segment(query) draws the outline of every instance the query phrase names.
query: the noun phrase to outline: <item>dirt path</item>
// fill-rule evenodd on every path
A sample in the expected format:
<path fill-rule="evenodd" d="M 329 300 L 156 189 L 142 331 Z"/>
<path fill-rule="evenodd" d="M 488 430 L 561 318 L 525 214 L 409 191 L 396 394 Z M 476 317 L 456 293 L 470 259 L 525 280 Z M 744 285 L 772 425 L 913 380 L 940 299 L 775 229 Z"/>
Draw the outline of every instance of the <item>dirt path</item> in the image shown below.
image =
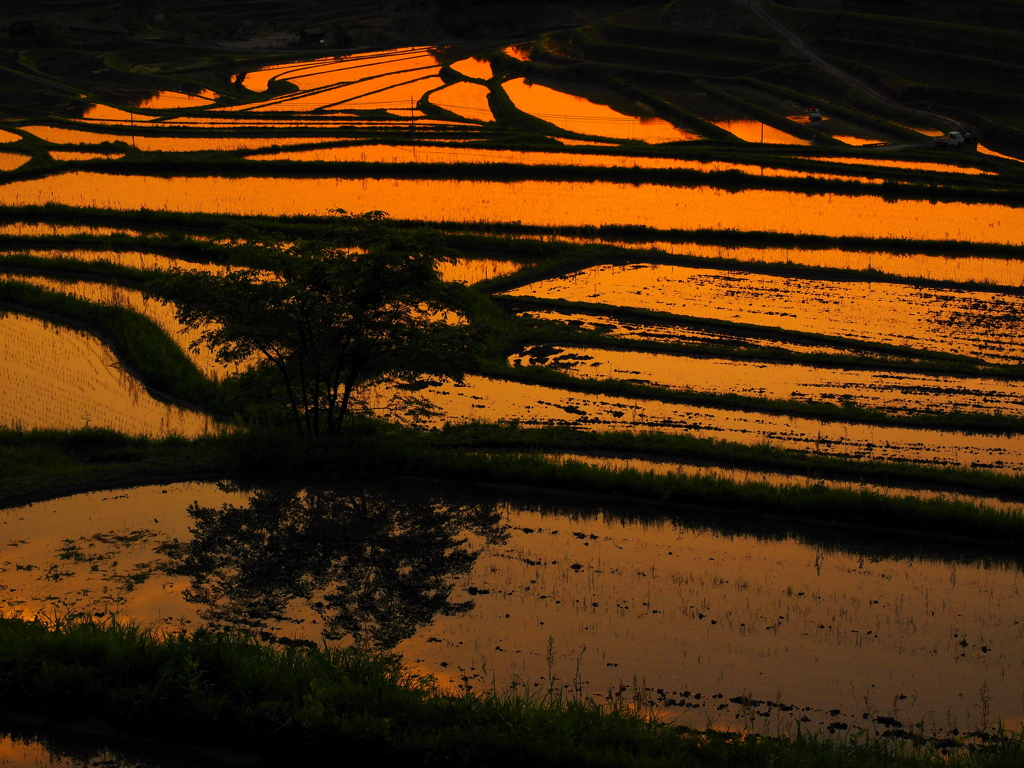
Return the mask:
<path fill-rule="evenodd" d="M 741 5 L 745 5 L 761 20 L 772 28 L 790 44 L 799 55 L 815 65 L 829 72 L 842 80 L 867 94 L 877 101 L 895 109 L 924 117 L 937 118 L 955 127 L 959 127 L 959 121 L 944 115 L 915 108 L 896 102 L 855 77 L 831 64 L 809 49 L 798 35 L 783 25 L 768 13 L 761 0 L 733 0 Z"/>

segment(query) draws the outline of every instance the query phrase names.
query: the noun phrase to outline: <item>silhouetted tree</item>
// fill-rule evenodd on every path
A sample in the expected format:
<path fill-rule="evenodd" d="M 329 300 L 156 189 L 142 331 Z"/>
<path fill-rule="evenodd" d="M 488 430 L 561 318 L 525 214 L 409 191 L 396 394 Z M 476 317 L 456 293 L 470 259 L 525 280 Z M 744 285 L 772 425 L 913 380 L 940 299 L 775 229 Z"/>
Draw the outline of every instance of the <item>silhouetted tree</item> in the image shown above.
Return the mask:
<path fill-rule="evenodd" d="M 386 379 L 411 379 L 422 373 L 459 378 L 462 356 L 467 351 L 469 335 L 465 326 L 455 323 L 454 288 L 441 280 L 437 266 L 445 257 L 426 234 L 392 228 L 381 211 L 357 216 L 346 215 L 329 241 L 301 241 L 292 243 L 240 242 L 235 245 L 245 267 L 231 268 L 223 274 L 178 271 L 150 287 L 157 296 L 176 305 L 178 319 L 186 328 L 201 331 L 193 347 L 206 345 L 225 363 L 250 363 L 254 360 L 274 370 L 283 389 L 285 403 L 300 434 L 334 434 L 344 422 L 358 388 Z"/>

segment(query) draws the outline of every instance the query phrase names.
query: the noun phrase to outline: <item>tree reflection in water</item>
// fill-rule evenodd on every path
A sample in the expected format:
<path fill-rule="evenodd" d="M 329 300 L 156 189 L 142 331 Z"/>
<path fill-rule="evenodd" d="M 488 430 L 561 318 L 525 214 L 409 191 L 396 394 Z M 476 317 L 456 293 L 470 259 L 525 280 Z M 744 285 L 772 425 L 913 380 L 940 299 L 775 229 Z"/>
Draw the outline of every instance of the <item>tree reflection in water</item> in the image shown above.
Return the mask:
<path fill-rule="evenodd" d="M 252 491 L 248 506 L 204 507 L 195 502 L 188 508 L 194 540 L 169 546 L 169 573 L 191 579 L 184 598 L 201 606 L 198 614 L 214 628 L 252 631 L 269 640 L 283 640 L 282 627 L 302 623 L 302 614 L 319 619 L 322 639 L 335 640 L 348 636 L 361 646 L 390 649 L 432 621 L 435 615 L 455 615 L 472 609 L 473 601 L 451 601 L 455 577 L 469 572 L 484 545 L 502 543 L 509 535 L 494 504 L 461 504 L 425 494 L 405 496 L 360 490 L 260 488 Z"/>

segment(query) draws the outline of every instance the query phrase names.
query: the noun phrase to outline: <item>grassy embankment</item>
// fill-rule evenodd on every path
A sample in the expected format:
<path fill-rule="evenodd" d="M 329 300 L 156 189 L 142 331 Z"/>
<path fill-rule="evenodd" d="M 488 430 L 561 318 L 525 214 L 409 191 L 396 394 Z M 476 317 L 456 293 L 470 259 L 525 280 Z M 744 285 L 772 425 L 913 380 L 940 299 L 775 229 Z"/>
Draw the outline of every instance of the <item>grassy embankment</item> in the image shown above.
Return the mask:
<path fill-rule="evenodd" d="M 4 489 L 0 502 L 7 504 L 74 491 L 192 477 L 218 478 L 251 473 L 335 477 L 416 477 L 494 485 L 583 491 L 601 496 L 651 502 L 643 514 L 687 521 L 698 505 L 734 520 L 801 521 L 835 533 L 872 531 L 878 540 L 958 541 L 999 556 L 1017 556 L 1024 538 L 1024 512 L 1007 512 L 949 499 L 892 496 L 872 491 L 829 488 L 825 484 L 777 486 L 768 483 L 735 481 L 710 472 L 694 476 L 653 471 L 615 470 L 547 457 L 545 453 L 590 453 L 756 469 L 804 475 L 1024 499 L 1024 483 L 1016 476 L 973 470 L 850 460 L 777 449 L 768 445 L 748 446 L 687 436 L 627 432 L 594 434 L 561 429 L 525 429 L 512 425 L 469 424 L 431 433 L 370 422 L 359 422 L 340 439 L 305 443 L 285 431 L 236 432 L 192 440 L 133 438 L 99 430 L 26 432 L 0 431 Z"/>
<path fill-rule="evenodd" d="M 115 725 L 118 731 L 176 741 L 186 732 L 193 745 L 226 749 L 272 762 L 300 762 L 345 753 L 348 759 L 454 765 L 698 766 L 796 767 L 945 766 L 976 768 L 1018 765 L 1024 757 L 1024 739 L 1002 733 L 968 748 L 953 741 L 891 739 L 868 734 L 834 738 L 813 734 L 751 735 L 683 730 L 650 717 L 653 708 L 645 701 L 616 701 L 608 709 L 576 694 L 550 690 L 532 694 L 519 689 L 480 691 L 448 691 L 407 671 L 395 657 L 352 649 L 316 651 L 265 647 L 244 638 L 203 632 L 161 638 L 132 626 L 66 621 L 53 630 L 41 624 L 0 619 L 0 690 L 7 705 L 23 713 L 74 720 L 86 711 L 92 719 Z"/>

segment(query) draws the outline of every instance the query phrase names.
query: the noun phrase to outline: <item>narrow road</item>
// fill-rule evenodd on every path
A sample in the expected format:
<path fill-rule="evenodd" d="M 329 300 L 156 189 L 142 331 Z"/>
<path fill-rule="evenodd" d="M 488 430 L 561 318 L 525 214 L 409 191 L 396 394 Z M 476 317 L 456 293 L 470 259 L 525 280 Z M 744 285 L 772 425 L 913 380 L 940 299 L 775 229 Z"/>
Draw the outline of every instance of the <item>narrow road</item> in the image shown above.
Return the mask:
<path fill-rule="evenodd" d="M 849 84 L 859 89 L 878 101 L 892 108 L 902 111 L 922 116 L 936 118 L 948 123 L 955 128 L 959 126 L 959 121 L 944 115 L 915 108 L 896 102 L 855 77 L 831 64 L 809 49 L 800 37 L 771 16 L 763 6 L 762 0 L 734 0 L 740 4 L 745 4 L 760 19 L 767 24 L 786 40 L 798 54 L 813 64 L 829 72 Z"/>

